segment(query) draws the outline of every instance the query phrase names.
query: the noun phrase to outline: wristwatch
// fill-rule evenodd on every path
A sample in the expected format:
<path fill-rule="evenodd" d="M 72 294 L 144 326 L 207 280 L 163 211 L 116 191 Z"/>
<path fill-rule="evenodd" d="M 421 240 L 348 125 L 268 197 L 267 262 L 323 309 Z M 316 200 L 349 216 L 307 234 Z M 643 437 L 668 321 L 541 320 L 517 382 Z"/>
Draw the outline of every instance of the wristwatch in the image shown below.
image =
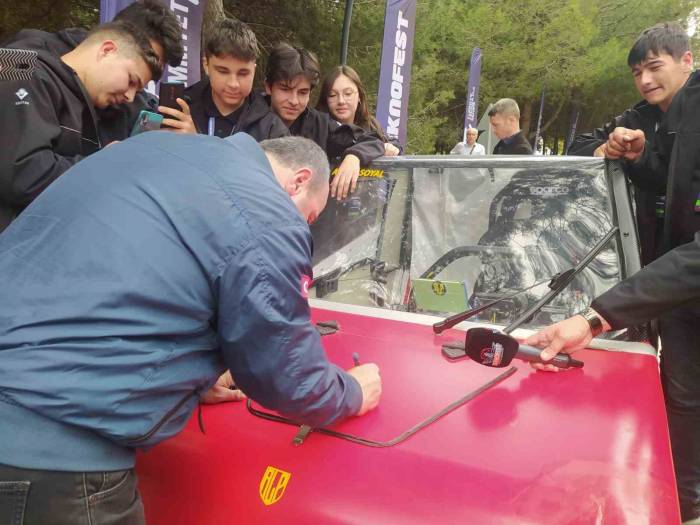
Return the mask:
<path fill-rule="evenodd" d="M 589 308 L 583 312 L 579 314 L 587 321 L 594 338 L 598 335 L 603 332 L 603 326 L 602 321 L 599 315 L 598 315 L 593 309 Z"/>

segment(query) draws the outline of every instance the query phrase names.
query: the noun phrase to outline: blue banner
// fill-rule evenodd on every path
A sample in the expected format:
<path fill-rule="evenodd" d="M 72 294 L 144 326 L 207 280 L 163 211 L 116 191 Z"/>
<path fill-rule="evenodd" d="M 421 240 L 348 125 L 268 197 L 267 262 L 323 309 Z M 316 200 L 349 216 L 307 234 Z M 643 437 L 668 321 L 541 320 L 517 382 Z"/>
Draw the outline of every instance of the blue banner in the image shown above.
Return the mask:
<path fill-rule="evenodd" d="M 476 128 L 478 119 L 478 96 L 480 84 L 480 79 L 482 59 L 482 52 L 480 48 L 475 47 L 472 52 L 470 66 L 466 101 L 463 140 L 466 144 L 466 139 L 467 129 L 471 127 Z"/>
<path fill-rule="evenodd" d="M 178 19 L 183 29 L 183 41 L 185 52 L 180 66 L 175 68 L 166 66 L 162 79 L 169 82 L 178 81 L 190 85 L 200 80 L 201 43 L 201 29 L 206 0 L 161 0 L 163 4 L 168 5 Z M 110 22 L 118 12 L 131 4 L 134 0 L 100 0 L 100 23 Z"/>
<path fill-rule="evenodd" d="M 543 112 L 546 88 L 543 87 L 541 95 L 541 100 L 538 119 L 535 137 L 533 150 L 537 151 L 538 143 L 540 137 Z"/>
<path fill-rule="evenodd" d="M 566 141 L 565 150 L 565 154 L 568 154 L 569 147 L 571 146 L 576 135 L 577 122 L 578 122 L 580 111 L 575 108 L 572 109 L 570 130 Z"/>
<path fill-rule="evenodd" d="M 416 0 L 387 0 L 384 27 L 384 31 L 377 102 L 377 119 L 388 136 L 399 140 L 402 144 L 406 145 L 408 121 L 408 108 L 415 23 Z"/>

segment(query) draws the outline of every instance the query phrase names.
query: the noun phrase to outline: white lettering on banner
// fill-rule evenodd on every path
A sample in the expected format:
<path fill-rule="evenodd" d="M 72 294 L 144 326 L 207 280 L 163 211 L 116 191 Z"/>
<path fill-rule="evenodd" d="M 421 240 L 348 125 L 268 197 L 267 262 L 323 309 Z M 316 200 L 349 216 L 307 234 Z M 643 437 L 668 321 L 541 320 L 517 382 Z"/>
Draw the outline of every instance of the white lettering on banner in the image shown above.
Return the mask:
<path fill-rule="evenodd" d="M 170 0 L 170 8 L 175 14 L 182 28 L 182 35 L 184 47 L 184 54 L 179 67 L 168 67 L 167 81 L 172 82 L 183 82 L 187 85 L 187 72 L 188 68 L 187 55 L 188 50 L 187 37 L 189 7 L 186 3 L 180 4 L 175 0 Z M 194 6 L 199 6 L 199 0 L 188 0 L 188 3 Z"/>
<path fill-rule="evenodd" d="M 402 98 L 404 77 L 402 74 L 402 68 L 405 62 L 405 51 L 407 44 L 408 36 L 405 30 L 408 26 L 408 20 L 403 17 L 402 11 L 398 12 L 397 28 L 395 41 L 394 58 L 392 70 L 392 81 L 390 89 L 389 116 L 386 131 L 389 136 L 395 137 L 399 137 L 399 128 L 401 121 Z"/>
<path fill-rule="evenodd" d="M 471 123 L 475 122 L 475 92 L 476 88 L 474 86 L 469 94 L 467 109 L 468 113 L 468 118 Z"/>

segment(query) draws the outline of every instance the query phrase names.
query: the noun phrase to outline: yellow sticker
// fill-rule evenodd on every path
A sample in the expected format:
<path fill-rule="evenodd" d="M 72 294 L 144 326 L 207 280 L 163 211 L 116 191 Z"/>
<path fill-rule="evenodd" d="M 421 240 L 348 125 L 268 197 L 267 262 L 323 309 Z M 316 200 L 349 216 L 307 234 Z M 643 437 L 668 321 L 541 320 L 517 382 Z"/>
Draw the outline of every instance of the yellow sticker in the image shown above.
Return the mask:
<path fill-rule="evenodd" d="M 445 284 L 439 281 L 434 281 L 432 284 L 432 289 L 435 294 L 440 296 L 445 295 L 446 291 L 446 288 Z"/>
<path fill-rule="evenodd" d="M 272 505 L 281 499 L 292 474 L 268 465 L 264 473 L 259 486 L 259 494 L 261 499 L 266 506 Z"/>
<path fill-rule="evenodd" d="M 359 173 L 359 177 L 372 178 L 380 178 L 384 176 L 384 171 L 380 169 L 376 169 L 362 168 Z M 338 172 L 338 168 L 334 168 L 331 172 L 331 176 L 336 176 Z"/>

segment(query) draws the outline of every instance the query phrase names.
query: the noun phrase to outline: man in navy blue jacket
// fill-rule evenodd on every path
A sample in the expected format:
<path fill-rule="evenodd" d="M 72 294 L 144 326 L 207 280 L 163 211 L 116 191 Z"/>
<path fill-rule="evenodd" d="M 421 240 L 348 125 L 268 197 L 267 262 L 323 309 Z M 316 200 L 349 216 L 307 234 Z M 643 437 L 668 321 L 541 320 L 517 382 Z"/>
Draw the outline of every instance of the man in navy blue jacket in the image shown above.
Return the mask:
<path fill-rule="evenodd" d="M 370 411 L 378 402 L 382 387 L 376 364 L 361 365 L 346 372 L 328 362 L 310 318 L 304 285 L 311 276 L 311 237 L 308 226 L 323 210 L 328 196 L 328 165 L 324 151 L 308 139 L 287 137 L 258 143 L 244 133 L 225 140 L 214 137 L 151 132 L 110 147 L 75 165 L 39 196 L 0 237 L 0 444 L 0 523 L 22 514 L 25 525 L 89 523 L 97 512 L 119 524 L 144 523 L 133 471 L 135 449 L 153 445 L 180 431 L 200 398 L 228 368 L 242 391 L 265 406 L 311 426 L 324 426 L 345 417 Z"/>

